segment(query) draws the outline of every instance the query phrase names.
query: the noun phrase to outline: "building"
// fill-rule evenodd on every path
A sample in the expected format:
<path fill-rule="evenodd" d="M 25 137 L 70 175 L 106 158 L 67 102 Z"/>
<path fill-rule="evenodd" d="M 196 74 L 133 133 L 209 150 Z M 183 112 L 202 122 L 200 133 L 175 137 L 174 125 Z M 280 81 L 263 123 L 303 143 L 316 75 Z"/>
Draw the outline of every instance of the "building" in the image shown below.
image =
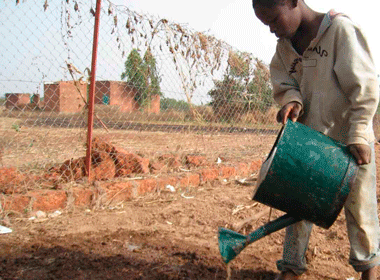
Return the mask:
<path fill-rule="evenodd" d="M 134 97 L 136 93 L 136 90 L 128 85 L 126 82 L 116 81 L 96 81 L 95 86 L 95 99 L 94 103 L 97 104 L 111 105 L 115 105 L 119 106 L 120 111 L 125 112 L 132 112 L 138 110 L 139 106 Z"/>
<path fill-rule="evenodd" d="M 61 82 L 49 83 L 44 84 L 44 110 L 47 111 L 63 112 L 74 113 L 79 112 L 85 107 L 85 102 L 88 98 L 86 83 L 78 83 L 77 87 L 73 81 L 59 81 Z M 118 106 L 121 112 L 133 112 L 140 109 L 139 103 L 135 99 L 137 90 L 123 81 L 96 81 L 95 86 L 94 104 L 100 104 Z M 144 111 L 150 113 L 160 113 L 160 95 L 151 96 L 151 99 Z"/>
<path fill-rule="evenodd" d="M 136 111 L 140 109 L 139 103 L 135 99 L 136 93 L 137 95 L 137 90 L 129 85 L 127 82 L 121 81 L 96 81 L 95 88 L 95 104 L 115 105 L 119 106 L 120 111 L 125 112 L 131 112 Z M 148 106 L 144 110 L 145 112 L 152 113 L 160 113 L 160 95 L 156 95 L 152 96 Z"/>
<path fill-rule="evenodd" d="M 47 83 L 44 84 L 44 111 L 65 112 L 70 113 L 74 113 L 81 112 L 85 106 L 85 103 L 87 99 L 87 83 L 80 82 L 74 83 L 74 81 L 59 81 L 61 82 Z"/>
<path fill-rule="evenodd" d="M 5 102 L 5 107 L 8 109 L 23 109 L 31 102 L 29 93 L 6 93 L 5 96 L 6 101 Z"/>

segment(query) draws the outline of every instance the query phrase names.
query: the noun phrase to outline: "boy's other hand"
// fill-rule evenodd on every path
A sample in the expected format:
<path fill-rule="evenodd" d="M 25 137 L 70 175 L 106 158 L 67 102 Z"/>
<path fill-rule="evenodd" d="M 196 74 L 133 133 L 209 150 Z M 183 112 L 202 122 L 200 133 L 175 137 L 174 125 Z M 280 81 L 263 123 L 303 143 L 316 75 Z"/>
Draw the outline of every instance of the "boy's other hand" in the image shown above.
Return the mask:
<path fill-rule="evenodd" d="M 298 118 L 300 114 L 302 107 L 300 103 L 296 102 L 291 102 L 282 107 L 282 109 L 278 112 L 277 117 L 277 122 L 280 122 L 285 125 L 286 123 L 288 118 L 290 118 L 293 122 L 297 121 Z"/>
<path fill-rule="evenodd" d="M 349 145 L 349 149 L 351 153 L 352 153 L 356 160 L 359 165 L 367 164 L 371 162 L 371 150 L 369 146 L 364 144 L 351 144 L 353 145 Z"/>

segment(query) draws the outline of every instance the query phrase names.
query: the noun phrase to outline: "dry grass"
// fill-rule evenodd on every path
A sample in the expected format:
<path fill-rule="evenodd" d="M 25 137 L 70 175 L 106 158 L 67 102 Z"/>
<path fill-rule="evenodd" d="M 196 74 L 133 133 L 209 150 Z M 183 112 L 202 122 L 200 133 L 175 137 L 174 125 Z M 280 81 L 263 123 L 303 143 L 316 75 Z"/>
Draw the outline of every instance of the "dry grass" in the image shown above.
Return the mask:
<path fill-rule="evenodd" d="M 3 111 L 0 115 L 0 166 L 15 167 L 21 170 L 35 173 L 42 172 L 52 166 L 60 164 L 69 159 L 85 156 L 87 138 L 86 117 L 85 113 L 67 114 L 51 112 L 6 110 L 2 107 Z M 112 144 L 153 159 L 162 154 L 174 153 L 178 155 L 199 153 L 206 156 L 208 160 L 214 161 L 220 156 L 236 161 L 249 158 L 253 159 L 262 157 L 264 152 L 269 149 L 274 137 L 273 132 L 269 135 L 261 135 L 246 133 L 231 134 L 231 133 L 212 132 L 200 130 L 196 132 L 188 131 L 181 129 L 182 133 L 175 133 L 174 129 L 157 132 L 121 129 L 113 129 L 109 126 L 109 132 L 102 128 L 94 130 L 94 136 L 106 136 Z M 195 107 L 203 119 L 202 123 L 195 123 L 189 120 L 189 112 L 172 110 L 166 110 L 159 114 L 147 114 L 139 112 L 129 113 L 121 112 L 117 106 L 95 105 L 95 111 L 98 117 L 106 123 L 110 121 L 123 124 L 129 122 L 155 124 L 180 124 L 203 127 L 207 127 L 211 124 L 213 128 L 224 127 L 265 128 L 278 129 L 278 125 L 267 120 L 273 118 L 274 110 L 269 110 L 264 114 L 254 112 L 243 117 L 242 122 L 235 124 L 215 123 L 212 110 L 208 105 Z M 78 128 L 68 128 L 66 123 L 77 124 Z"/>

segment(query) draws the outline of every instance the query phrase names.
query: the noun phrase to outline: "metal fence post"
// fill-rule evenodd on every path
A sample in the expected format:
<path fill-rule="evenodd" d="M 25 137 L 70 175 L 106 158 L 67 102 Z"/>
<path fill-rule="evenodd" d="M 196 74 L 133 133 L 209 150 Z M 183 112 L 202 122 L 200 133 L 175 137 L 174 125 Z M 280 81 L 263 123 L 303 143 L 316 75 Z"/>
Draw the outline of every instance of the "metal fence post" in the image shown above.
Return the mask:
<path fill-rule="evenodd" d="M 91 157 L 92 139 L 93 133 L 94 111 L 94 106 L 95 84 L 96 71 L 97 51 L 98 44 L 99 28 L 100 14 L 101 4 L 101 0 L 97 0 L 96 5 L 95 17 L 94 32 L 93 40 L 92 63 L 91 67 L 90 86 L 89 90 L 88 111 L 88 124 L 87 139 L 86 164 L 86 168 L 88 179 L 91 180 Z"/>

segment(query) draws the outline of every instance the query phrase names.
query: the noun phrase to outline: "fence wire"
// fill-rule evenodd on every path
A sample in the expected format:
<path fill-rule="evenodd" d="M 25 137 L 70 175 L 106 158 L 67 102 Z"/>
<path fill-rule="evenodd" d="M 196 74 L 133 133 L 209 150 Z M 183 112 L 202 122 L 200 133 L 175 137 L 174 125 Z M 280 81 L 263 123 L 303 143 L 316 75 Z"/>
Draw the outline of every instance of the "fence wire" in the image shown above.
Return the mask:
<path fill-rule="evenodd" d="M 272 145 L 279 128 L 275 121 L 277 109 L 272 101 L 268 67 L 252 54 L 239 51 L 210 34 L 193 30 L 189 26 L 135 11 L 126 6 L 117 5 L 104 0 L 101 8 L 97 67 L 96 71 L 92 167 L 95 171 L 92 180 L 109 180 L 140 175 L 148 176 L 190 169 L 189 155 L 201 155 L 205 162 L 239 162 L 263 158 Z M 52 0 L 40 1 L 27 0 L 23 1 L 4 1 L 1 5 L 0 37 L 4 38 L 0 47 L 1 66 L 0 71 L 0 168 L 4 180 L 0 181 L 3 193 L 21 191 L 37 187 L 56 187 L 59 183 L 82 180 L 86 175 L 84 159 L 86 149 L 88 100 L 95 10 L 95 1 Z"/>

